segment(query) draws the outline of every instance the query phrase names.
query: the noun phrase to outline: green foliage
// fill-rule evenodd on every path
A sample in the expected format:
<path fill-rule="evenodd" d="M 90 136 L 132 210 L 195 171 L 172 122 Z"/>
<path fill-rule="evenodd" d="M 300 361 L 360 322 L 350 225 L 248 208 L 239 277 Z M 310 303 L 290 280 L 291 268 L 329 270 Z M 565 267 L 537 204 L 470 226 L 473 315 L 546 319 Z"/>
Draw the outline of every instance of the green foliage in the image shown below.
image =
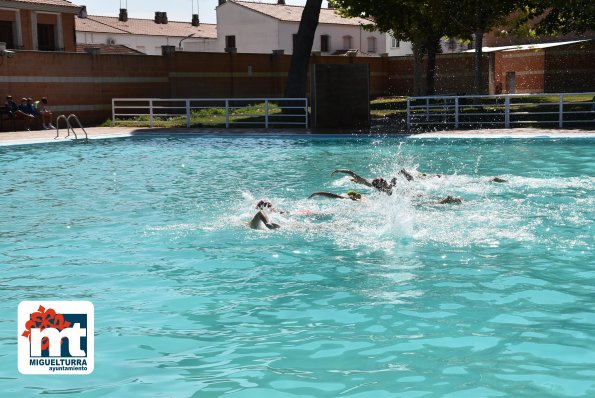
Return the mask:
<path fill-rule="evenodd" d="M 526 15 L 528 20 L 535 18 L 540 21 L 534 27 L 535 33 L 539 35 L 552 35 L 574 33 L 580 34 L 590 30 L 595 30 L 595 1 L 591 0 L 528 0 L 526 6 Z"/>

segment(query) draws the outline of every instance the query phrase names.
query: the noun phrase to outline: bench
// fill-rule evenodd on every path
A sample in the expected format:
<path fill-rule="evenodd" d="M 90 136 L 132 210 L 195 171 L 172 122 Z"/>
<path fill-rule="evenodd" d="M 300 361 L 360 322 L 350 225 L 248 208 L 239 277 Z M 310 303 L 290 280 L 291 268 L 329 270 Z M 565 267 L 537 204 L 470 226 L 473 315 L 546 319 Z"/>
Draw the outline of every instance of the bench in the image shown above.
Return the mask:
<path fill-rule="evenodd" d="M 13 132 L 14 131 L 16 131 L 16 126 L 15 119 L 10 117 L 8 112 L 4 108 L 0 108 L 0 131 L 4 131 L 3 124 L 4 124 L 4 120 L 8 121 L 12 121 Z"/>

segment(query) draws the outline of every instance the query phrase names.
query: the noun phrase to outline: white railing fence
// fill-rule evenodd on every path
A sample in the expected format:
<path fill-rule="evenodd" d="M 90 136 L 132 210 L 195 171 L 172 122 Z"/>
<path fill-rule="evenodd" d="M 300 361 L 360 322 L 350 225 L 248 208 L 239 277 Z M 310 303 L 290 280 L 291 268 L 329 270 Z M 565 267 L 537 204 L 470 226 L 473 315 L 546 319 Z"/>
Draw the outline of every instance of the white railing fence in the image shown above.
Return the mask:
<path fill-rule="evenodd" d="M 308 127 L 308 100 L 304 98 L 262 98 L 188 99 L 138 98 L 113 98 L 112 103 L 112 127 L 121 124 L 155 127 L 211 127 L 216 126 L 229 128 L 234 127 L 264 127 L 264 128 L 289 126 Z"/>
<path fill-rule="evenodd" d="M 509 128 L 526 126 L 577 127 L 595 123 L 595 92 L 586 93 L 528 94 L 519 94 L 480 96 L 441 96 L 407 97 L 407 126 L 409 130 L 416 128 L 447 127 L 455 128 L 488 126 Z"/>

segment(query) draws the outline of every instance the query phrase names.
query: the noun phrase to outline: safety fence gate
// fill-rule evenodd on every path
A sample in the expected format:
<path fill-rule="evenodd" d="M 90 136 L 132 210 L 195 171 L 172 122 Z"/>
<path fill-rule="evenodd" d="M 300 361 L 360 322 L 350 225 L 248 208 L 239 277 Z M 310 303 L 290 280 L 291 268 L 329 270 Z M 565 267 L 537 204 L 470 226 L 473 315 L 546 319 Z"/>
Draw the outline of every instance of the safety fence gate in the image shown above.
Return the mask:
<path fill-rule="evenodd" d="M 112 102 L 112 126 L 118 125 L 156 127 L 261 127 L 268 128 L 299 127 L 308 128 L 308 100 L 304 98 L 269 98 L 183 99 L 143 98 L 114 98 Z"/>
<path fill-rule="evenodd" d="M 411 97 L 407 98 L 407 126 L 409 130 L 419 128 L 445 128 L 502 127 L 506 128 L 536 126 L 566 128 L 577 128 L 595 125 L 595 92 L 581 93 L 535 94 L 518 94 L 483 96 L 437 96 Z"/>

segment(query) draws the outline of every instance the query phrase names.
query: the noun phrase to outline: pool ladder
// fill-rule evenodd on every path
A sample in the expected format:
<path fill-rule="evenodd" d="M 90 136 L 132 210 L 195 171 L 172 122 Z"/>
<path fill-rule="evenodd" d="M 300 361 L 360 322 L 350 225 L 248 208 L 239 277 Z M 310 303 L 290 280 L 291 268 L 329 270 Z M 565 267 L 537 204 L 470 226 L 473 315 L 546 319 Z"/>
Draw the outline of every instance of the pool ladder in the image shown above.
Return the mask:
<path fill-rule="evenodd" d="M 54 139 L 59 138 L 60 128 L 60 120 L 64 120 L 66 122 L 67 130 L 67 135 L 63 138 L 69 138 L 71 131 L 77 141 L 78 137 L 72 125 L 71 120 L 72 118 L 78 124 L 78 128 L 82 129 L 85 136 L 84 142 L 88 144 L 88 136 L 78 117 L 74 114 L 70 114 L 67 118 L 65 115 L 60 115 L 56 120 L 56 126 L 57 134 Z"/>

